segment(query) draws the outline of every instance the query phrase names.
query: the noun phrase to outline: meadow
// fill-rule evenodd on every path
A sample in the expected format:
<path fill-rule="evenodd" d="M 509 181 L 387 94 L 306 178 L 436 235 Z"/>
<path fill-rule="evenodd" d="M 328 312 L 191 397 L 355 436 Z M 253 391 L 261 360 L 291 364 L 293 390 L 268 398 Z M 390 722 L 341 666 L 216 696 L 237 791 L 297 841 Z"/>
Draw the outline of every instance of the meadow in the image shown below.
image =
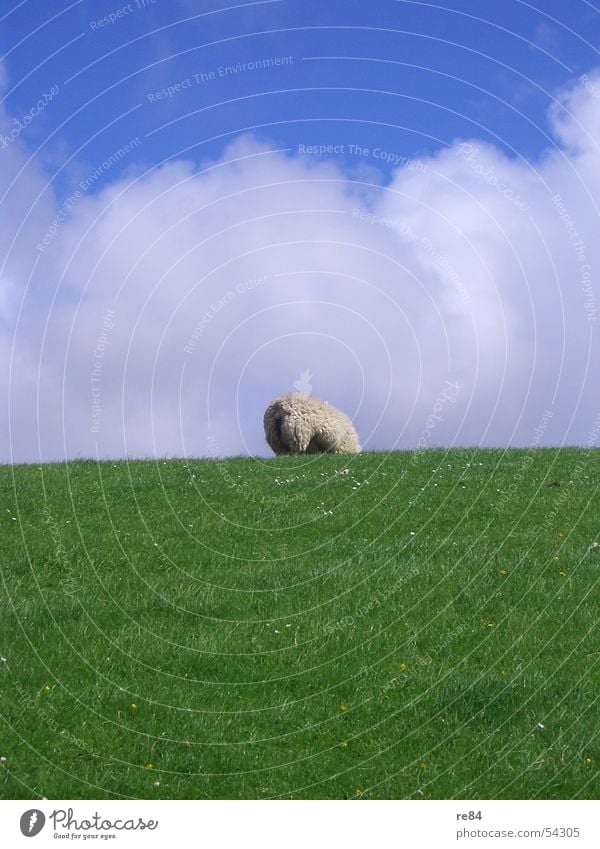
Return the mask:
<path fill-rule="evenodd" d="M 334 456 L 95 462 L 0 467 L 0 567 L 2 575 L 0 665 L 0 797 L 5 798 L 262 798 L 394 799 L 595 798 L 598 790 L 599 710 L 598 580 L 600 569 L 600 452 L 581 449 L 490 450 L 458 449 Z"/>

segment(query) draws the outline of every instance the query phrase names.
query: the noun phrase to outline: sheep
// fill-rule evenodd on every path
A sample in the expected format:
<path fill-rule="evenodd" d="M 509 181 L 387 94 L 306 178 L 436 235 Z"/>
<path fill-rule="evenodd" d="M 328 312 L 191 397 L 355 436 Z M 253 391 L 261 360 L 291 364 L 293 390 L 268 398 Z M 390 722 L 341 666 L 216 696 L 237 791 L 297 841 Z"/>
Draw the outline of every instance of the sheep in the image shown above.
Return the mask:
<path fill-rule="evenodd" d="M 360 453 L 360 448 L 358 436 L 352 422 L 345 413 L 310 395 L 300 392 L 291 392 L 276 399 L 267 407 L 264 416 L 265 439 L 275 454 L 326 453 Z"/>

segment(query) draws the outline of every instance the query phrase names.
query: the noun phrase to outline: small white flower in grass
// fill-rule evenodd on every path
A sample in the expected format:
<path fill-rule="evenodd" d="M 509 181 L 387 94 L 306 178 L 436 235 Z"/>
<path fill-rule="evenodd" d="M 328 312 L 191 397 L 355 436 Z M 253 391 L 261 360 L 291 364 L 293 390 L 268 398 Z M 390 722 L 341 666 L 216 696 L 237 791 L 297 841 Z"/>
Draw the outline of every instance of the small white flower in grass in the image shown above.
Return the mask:
<path fill-rule="evenodd" d="M 2 656 L 1 658 L 0 656 L 0 662 L 6 663 L 7 662 L 7 658 L 6 658 Z"/>
<path fill-rule="evenodd" d="M 3 763 L 7 761 L 5 760 L 7 760 L 5 756 L 1 756 L 0 758 L 0 762 Z"/>
<path fill-rule="evenodd" d="M 545 725 L 541 723 L 538 723 L 536 727 L 540 730 L 545 730 Z"/>
<path fill-rule="evenodd" d="M 412 531 L 410 532 L 409 533 L 410 536 L 414 536 L 415 534 L 416 533 Z"/>
<path fill-rule="evenodd" d="M 154 787 L 159 787 L 160 785 L 160 781 L 155 781 L 153 784 Z"/>

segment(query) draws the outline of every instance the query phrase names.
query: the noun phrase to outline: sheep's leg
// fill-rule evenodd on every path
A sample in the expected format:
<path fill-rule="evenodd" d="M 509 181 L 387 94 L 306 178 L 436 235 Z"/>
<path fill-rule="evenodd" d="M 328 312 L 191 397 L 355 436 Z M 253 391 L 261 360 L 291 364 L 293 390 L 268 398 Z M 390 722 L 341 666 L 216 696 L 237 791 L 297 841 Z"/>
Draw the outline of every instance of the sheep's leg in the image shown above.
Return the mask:
<path fill-rule="evenodd" d="M 283 420 L 281 430 L 283 438 L 291 454 L 307 453 L 310 442 L 313 435 L 313 429 L 303 418 L 293 415 L 289 415 Z"/>

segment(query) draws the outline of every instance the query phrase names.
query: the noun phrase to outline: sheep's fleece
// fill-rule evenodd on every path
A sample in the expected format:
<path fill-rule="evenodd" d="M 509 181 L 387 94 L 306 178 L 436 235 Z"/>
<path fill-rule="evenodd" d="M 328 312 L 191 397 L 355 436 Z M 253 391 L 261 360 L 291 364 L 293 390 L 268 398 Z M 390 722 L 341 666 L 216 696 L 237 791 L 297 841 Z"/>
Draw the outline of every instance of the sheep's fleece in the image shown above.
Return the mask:
<path fill-rule="evenodd" d="M 354 426 L 346 414 L 323 401 L 301 392 L 292 392 L 276 399 L 267 407 L 264 416 L 265 439 L 275 454 L 322 453 L 360 453 L 359 440 Z"/>

